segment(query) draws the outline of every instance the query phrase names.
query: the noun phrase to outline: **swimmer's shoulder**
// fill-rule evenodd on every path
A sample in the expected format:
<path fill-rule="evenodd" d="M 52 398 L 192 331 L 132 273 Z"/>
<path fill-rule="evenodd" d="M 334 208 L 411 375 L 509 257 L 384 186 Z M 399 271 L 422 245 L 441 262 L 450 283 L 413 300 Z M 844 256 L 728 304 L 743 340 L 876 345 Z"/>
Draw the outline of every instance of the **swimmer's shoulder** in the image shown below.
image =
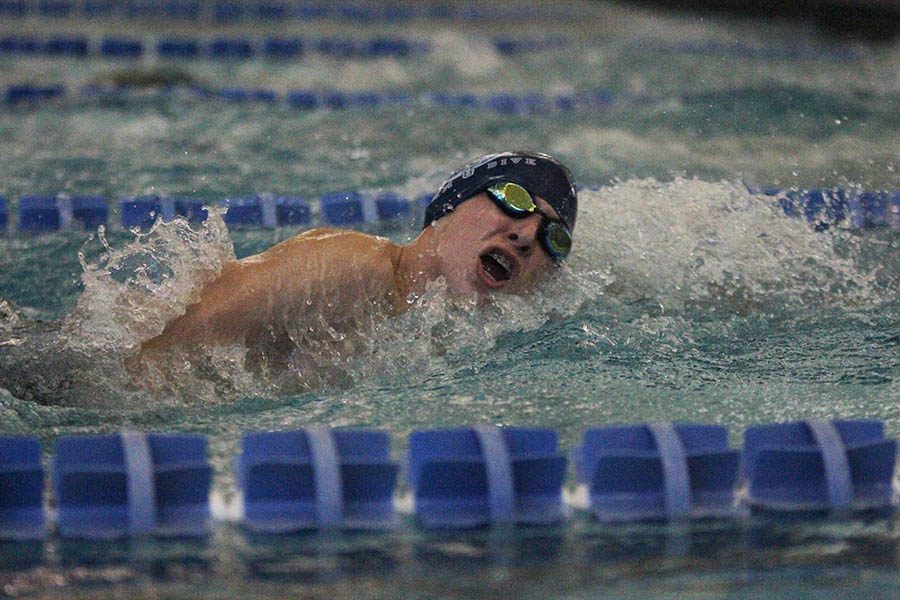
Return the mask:
<path fill-rule="evenodd" d="M 366 295 L 375 296 L 394 293 L 396 286 L 396 273 L 399 261 L 401 246 L 386 238 L 351 230 L 332 228 L 318 228 L 306 231 L 281 242 L 258 255 L 240 261 L 243 268 L 255 269 L 257 265 L 273 274 L 276 280 L 291 280 L 285 285 L 296 286 L 310 285 L 319 286 L 317 282 L 330 281 L 334 287 L 350 286 L 364 290 Z"/>
<path fill-rule="evenodd" d="M 325 258 L 355 263 L 376 260 L 391 259 L 400 252 L 400 246 L 386 238 L 352 230 L 322 227 L 308 230 L 283 241 L 255 257 L 249 257 L 243 261 L 251 262 L 258 257 L 263 259 L 284 255 L 298 259 L 306 258 L 310 259 Z"/>

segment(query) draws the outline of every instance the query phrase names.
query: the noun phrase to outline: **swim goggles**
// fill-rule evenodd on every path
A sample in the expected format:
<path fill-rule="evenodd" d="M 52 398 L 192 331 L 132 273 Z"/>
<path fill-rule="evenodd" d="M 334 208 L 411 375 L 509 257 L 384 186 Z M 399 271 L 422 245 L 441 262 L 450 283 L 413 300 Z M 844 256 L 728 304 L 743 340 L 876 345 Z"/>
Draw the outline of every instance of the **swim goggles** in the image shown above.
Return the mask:
<path fill-rule="evenodd" d="M 553 261 L 558 262 L 566 258 L 571 251 L 572 239 L 570 231 L 562 221 L 550 217 L 538 208 L 530 193 L 523 187 L 515 183 L 509 182 L 500 182 L 489 187 L 485 190 L 487 194 L 505 213 L 514 218 L 525 218 L 535 213 L 543 217 L 537 232 L 537 239 Z"/>

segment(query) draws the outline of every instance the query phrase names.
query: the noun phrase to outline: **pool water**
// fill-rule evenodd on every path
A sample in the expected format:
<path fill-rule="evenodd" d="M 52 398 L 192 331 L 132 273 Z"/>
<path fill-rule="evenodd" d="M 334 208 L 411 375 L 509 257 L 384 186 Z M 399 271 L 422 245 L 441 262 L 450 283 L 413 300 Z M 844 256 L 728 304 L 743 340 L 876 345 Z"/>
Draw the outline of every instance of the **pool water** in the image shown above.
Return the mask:
<path fill-rule="evenodd" d="M 883 419 L 889 436 L 900 436 L 900 231 L 890 224 L 862 230 L 846 220 L 814 227 L 749 188 L 897 190 L 900 129 L 900 46 L 835 39 L 797 25 L 664 14 L 600 2 L 566 4 L 566 14 L 545 13 L 538 19 L 416 19 L 398 24 L 327 19 L 211 25 L 128 20 L 128 35 L 152 41 L 164 36 L 403 37 L 428 44 L 428 50 L 407 57 L 343 58 L 313 51 L 296 60 L 166 60 L 151 54 L 135 60 L 0 55 L 0 89 L 23 83 L 65 85 L 65 96 L 36 104 L 0 104 L 0 195 L 12 200 L 31 194 L 94 194 L 116 200 L 146 193 L 210 200 L 261 193 L 315 198 L 328 191 L 395 191 L 412 198 L 433 191 L 451 170 L 478 154 L 510 148 L 540 149 L 564 160 L 582 186 L 574 253 L 558 277 L 527 298 L 500 297 L 489 307 L 449 297 L 437 282 L 416 309 L 374 328 L 360 356 L 322 358 L 334 377 L 302 390 L 254 377 L 233 352 L 214 353 L 168 393 L 154 397 L 128 386 L 121 358 L 187 304 L 198 285 L 225 261 L 263 250 L 298 230 L 228 229 L 217 212 L 203 226 L 174 220 L 139 235 L 117 227 L 28 237 L 10 231 L 0 242 L 0 366 L 22 384 L 0 389 L 0 431 L 37 436 L 47 452 L 60 435 L 136 430 L 190 432 L 208 436 L 216 497 L 227 501 L 235 494 L 231 464 L 243 431 L 291 429 L 313 424 L 374 427 L 390 431 L 398 459 L 412 430 L 477 423 L 552 427 L 569 450 L 589 425 L 651 421 L 688 421 L 726 425 L 734 447 L 749 425 L 809 418 Z M 431 534 L 409 526 L 390 534 L 249 538 L 233 523 L 218 523 L 210 540 L 83 543 L 52 538 L 44 545 L 0 544 L 0 585 L 7 596 L 82 597 L 282 597 L 286 595 L 470 597 L 477 594 L 531 597 L 897 597 L 900 545 L 896 518 L 794 520 L 753 518 L 738 523 L 602 526 L 578 514 L 566 527 Z M 121 34 L 122 22 L 32 16 L 0 20 L 0 35 L 79 33 L 92 39 Z M 284 99 L 295 90 L 396 93 L 409 98 L 365 107 L 298 109 Z M 231 87 L 272 89 L 277 101 L 230 102 L 188 86 L 160 87 L 159 78 L 214 90 Z M 498 93 L 574 99 L 572 111 L 563 102 L 512 113 L 485 104 Z M 563 41 L 508 55 L 494 44 L 500 37 Z M 367 225 L 367 229 L 401 242 L 416 235 L 414 224 Z M 138 73 L 146 85 L 111 91 L 123 73 Z M 437 93 L 473 95 L 456 104 L 434 101 Z"/>

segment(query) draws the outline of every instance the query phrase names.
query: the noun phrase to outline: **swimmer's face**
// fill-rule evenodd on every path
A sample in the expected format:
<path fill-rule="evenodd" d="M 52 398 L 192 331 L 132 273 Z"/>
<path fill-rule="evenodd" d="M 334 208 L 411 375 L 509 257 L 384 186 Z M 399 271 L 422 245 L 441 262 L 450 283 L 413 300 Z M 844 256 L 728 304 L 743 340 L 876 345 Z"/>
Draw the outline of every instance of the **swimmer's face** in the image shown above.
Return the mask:
<path fill-rule="evenodd" d="M 555 269 L 555 265 L 536 237 L 541 221 L 541 215 L 533 214 L 525 218 L 514 218 L 506 214 L 483 192 L 458 205 L 454 211 L 436 222 L 435 226 L 439 228 L 438 254 L 440 263 L 440 274 L 444 276 L 452 293 L 464 295 L 475 293 L 482 295 L 498 292 L 519 293 L 528 291 Z M 554 209 L 541 198 L 535 198 L 538 208 L 551 218 L 559 218 Z"/>

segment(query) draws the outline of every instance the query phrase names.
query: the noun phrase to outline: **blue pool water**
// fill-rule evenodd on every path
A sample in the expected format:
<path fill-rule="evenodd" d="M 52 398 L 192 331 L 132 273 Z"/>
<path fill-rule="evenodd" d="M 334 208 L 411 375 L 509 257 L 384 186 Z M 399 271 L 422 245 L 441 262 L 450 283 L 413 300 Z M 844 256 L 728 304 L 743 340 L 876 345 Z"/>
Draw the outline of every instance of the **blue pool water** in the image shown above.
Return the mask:
<path fill-rule="evenodd" d="M 25 84 L 64 90 L 51 99 L 0 104 L 0 194 L 8 199 L 12 224 L 0 243 L 0 367 L 15 381 L 0 389 L 0 432 L 35 435 L 48 453 L 58 436 L 132 429 L 197 433 L 208 437 L 216 499 L 227 504 L 236 491 L 231 463 L 244 431 L 283 430 L 316 424 L 376 427 L 390 431 L 399 458 L 410 430 L 476 423 L 551 426 L 569 450 L 589 425 L 651 421 L 691 421 L 726 425 L 735 447 L 747 425 L 810 418 L 883 419 L 890 437 L 900 435 L 900 244 L 897 214 L 865 230 L 850 220 L 813 224 L 787 216 L 777 200 L 748 188 L 897 190 L 900 129 L 900 46 L 835 39 L 796 25 L 668 15 L 603 3 L 572 3 L 532 18 L 436 15 L 395 22 L 336 13 L 309 18 L 196 22 L 123 15 L 101 18 L 0 15 L 0 38 L 83 36 L 90 42 L 88 56 L 0 53 L 0 91 Z M 489 308 L 450 298 L 435 284 L 415 311 L 375 327 L 361 353 L 350 359 L 321 352 L 323 377 L 307 390 L 258 378 L 244 368 L 241 354 L 213 353 L 159 397 L 130 387 L 121 358 L 188 304 L 197 286 L 227 260 L 263 250 L 298 229 L 228 229 L 217 212 L 203 225 L 172 221 L 140 235 L 118 228 L 118 200 L 143 194 L 218 200 L 256 194 L 303 196 L 313 204 L 324 192 L 396 192 L 411 199 L 434 190 L 450 170 L 480 153 L 523 146 L 561 157 L 583 186 L 574 253 L 560 277 L 528 298 L 500 298 Z M 208 540 L 87 543 L 52 538 L 43 545 L 0 544 L 0 586 L 11 597 L 282 597 L 286 595 L 469 597 L 475 595 L 661 597 L 897 597 L 900 544 L 896 518 L 798 520 L 754 518 L 737 523 L 602 526 L 579 514 L 567 526 L 506 532 L 427 533 L 410 526 L 388 534 L 249 539 L 234 523 L 219 523 Z M 33 236 L 15 233 L 20 197 L 45 194 L 102 195 L 112 208 L 108 229 Z M 217 38 L 301 38 L 309 44 L 301 58 L 160 57 L 156 44 L 166 36 L 208 43 Z M 400 37 L 418 48 L 405 55 L 364 56 L 318 44 L 322 39 L 369 40 Z M 109 36 L 140 40 L 145 51 L 137 58 L 103 56 L 96 48 Z M 370 223 L 362 227 L 403 242 L 416 234 L 414 225 Z M 299 91 L 317 98 L 315 107 L 299 107 L 288 98 Z M 355 102 L 326 101 L 340 93 L 358 96 Z M 232 89 L 265 90 L 248 99 Z M 380 101 L 359 100 L 359 92 L 378 94 Z M 518 40 L 524 50 L 510 53 L 508 40 Z"/>

